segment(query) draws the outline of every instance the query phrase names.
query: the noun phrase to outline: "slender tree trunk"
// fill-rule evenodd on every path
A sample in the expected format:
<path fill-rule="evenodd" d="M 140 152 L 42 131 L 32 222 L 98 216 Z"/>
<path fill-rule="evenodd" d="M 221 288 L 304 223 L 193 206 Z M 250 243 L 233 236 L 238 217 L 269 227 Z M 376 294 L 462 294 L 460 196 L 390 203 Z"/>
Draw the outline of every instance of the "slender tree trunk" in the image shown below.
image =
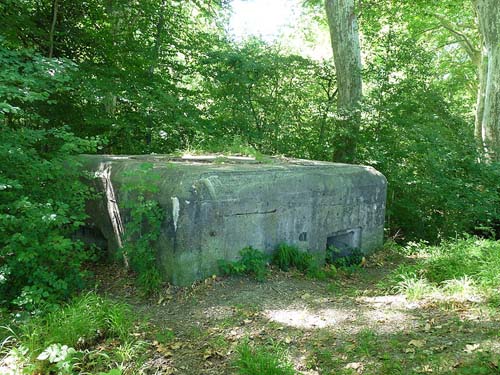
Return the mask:
<path fill-rule="evenodd" d="M 112 43 L 113 49 L 118 48 L 121 28 L 124 18 L 123 11 L 124 5 L 120 4 L 120 2 L 115 0 L 109 0 L 105 3 L 107 14 L 108 12 L 110 27 L 110 34 L 112 39 Z M 112 116 L 116 115 L 117 105 L 117 95 L 111 91 L 107 91 L 104 96 L 103 101 L 105 111 L 107 115 Z"/>
<path fill-rule="evenodd" d="M 480 86 L 484 86 L 484 102 L 481 106 L 482 95 L 481 88 L 479 95 L 477 113 L 477 121 L 481 120 L 480 128 L 481 130 L 481 139 L 487 161 L 500 161 L 500 1 L 496 0 L 476 0 L 480 31 L 484 42 L 483 49 L 483 56 L 484 70 Z M 476 127 L 477 134 L 479 131 L 479 123 Z"/>
<path fill-rule="evenodd" d="M 151 60 L 151 65 L 150 65 L 148 74 L 152 86 L 155 78 L 154 73 L 156 67 L 157 67 L 160 60 L 161 47 L 162 43 L 162 36 L 164 32 L 165 24 L 165 9 L 167 4 L 166 0 L 162 0 L 159 11 L 159 16 L 158 21 L 156 27 L 155 42 L 154 42 Z M 153 120 L 151 113 L 149 113 L 148 118 L 148 126 L 146 129 L 146 134 L 145 141 L 148 153 L 151 145 L 154 125 Z"/>
<path fill-rule="evenodd" d="M 481 61 L 480 66 L 478 69 L 479 86 L 478 88 L 476 108 L 475 125 L 475 138 L 477 142 L 479 148 L 482 154 L 484 148 L 482 133 L 482 125 L 484 113 L 485 100 L 486 90 L 486 80 L 488 72 L 488 60 L 487 55 L 483 55 Z"/>
<path fill-rule="evenodd" d="M 156 31 L 155 40 L 149 73 L 152 80 L 153 78 L 154 70 L 158 64 L 160 55 L 162 40 L 162 34 L 164 33 L 165 23 L 165 16 L 166 0 L 163 0 L 160 5 L 159 16 L 158 22 L 156 26 Z"/>
<path fill-rule="evenodd" d="M 361 117 L 360 107 L 362 98 L 362 71 L 359 35 L 357 19 L 355 12 L 355 0 L 326 0 L 325 4 L 330 33 L 337 78 L 338 95 L 337 99 L 341 133 L 339 137 L 341 143 L 333 155 L 334 160 L 343 162 L 352 161 L 355 157 L 357 141 Z"/>
<path fill-rule="evenodd" d="M 49 52 L 48 57 L 51 58 L 53 57 L 54 45 L 54 38 L 55 26 L 57 21 L 58 7 L 58 0 L 53 0 L 52 9 L 52 20 L 50 29 L 49 34 Z"/>

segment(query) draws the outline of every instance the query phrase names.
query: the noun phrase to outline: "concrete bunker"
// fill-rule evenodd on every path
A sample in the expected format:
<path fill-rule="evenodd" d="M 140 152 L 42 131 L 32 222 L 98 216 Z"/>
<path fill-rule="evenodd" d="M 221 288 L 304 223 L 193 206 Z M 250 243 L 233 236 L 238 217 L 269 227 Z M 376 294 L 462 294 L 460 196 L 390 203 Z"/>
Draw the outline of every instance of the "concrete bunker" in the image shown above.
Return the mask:
<path fill-rule="evenodd" d="M 121 246 L 123 230 L 127 223 L 127 202 L 136 199 L 133 186 L 145 183 L 144 176 L 154 176 L 155 191 L 149 197 L 157 201 L 166 214 L 161 226 L 160 238 L 153 247 L 163 276 L 168 281 L 177 285 L 186 285 L 218 272 L 219 259 L 236 260 L 241 249 L 248 245 L 271 254 L 281 242 L 294 245 L 304 251 L 308 251 L 322 261 L 329 246 L 335 246 L 343 257 L 355 248 L 367 254 L 382 245 L 386 196 L 386 178 L 372 167 L 293 159 L 269 158 L 262 162 L 246 157 L 194 156 L 175 157 L 166 155 L 127 156 L 87 155 L 83 158 L 86 168 L 95 173 L 95 185 L 102 194 L 102 198 L 88 203 L 88 210 L 92 224 L 97 227 L 108 241 L 107 248 L 112 252 Z"/>

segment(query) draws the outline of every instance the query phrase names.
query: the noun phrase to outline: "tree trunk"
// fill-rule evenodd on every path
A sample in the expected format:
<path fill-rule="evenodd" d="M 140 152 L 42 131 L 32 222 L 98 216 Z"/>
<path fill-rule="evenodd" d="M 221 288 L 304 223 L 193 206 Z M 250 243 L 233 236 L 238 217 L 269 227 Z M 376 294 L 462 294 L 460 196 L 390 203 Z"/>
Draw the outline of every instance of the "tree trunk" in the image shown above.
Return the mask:
<path fill-rule="evenodd" d="M 53 0 L 52 9 L 52 20 L 50 29 L 49 34 L 49 52 L 48 57 L 51 58 L 53 57 L 54 45 L 54 36 L 55 28 L 57 20 L 58 8 L 58 0 Z"/>
<path fill-rule="evenodd" d="M 359 35 L 354 0 L 326 0 L 325 4 L 331 38 L 335 68 L 336 68 L 338 93 L 337 100 L 341 133 L 339 136 L 341 144 L 337 147 L 333 157 L 335 161 L 347 162 L 355 159 L 356 147 L 361 117 L 360 106 L 362 98 L 362 71 Z"/>
<path fill-rule="evenodd" d="M 485 100 L 486 90 L 486 79 L 488 71 L 488 60 L 486 55 L 482 55 L 481 62 L 478 71 L 479 84 L 477 96 L 476 110 L 475 123 L 475 138 L 477 142 L 479 150 L 482 153 L 484 149 L 482 134 L 482 126 L 484 111 Z"/>
<path fill-rule="evenodd" d="M 476 3 L 479 21 L 480 31 L 484 42 L 483 49 L 483 55 L 484 71 L 480 85 L 484 90 L 484 103 L 480 103 L 483 95 L 480 88 L 478 101 L 477 118 L 480 123 L 476 127 L 477 132 L 481 131 L 481 141 L 484 148 L 486 159 L 490 161 L 500 161 L 500 2 L 497 0 L 477 0 Z"/>

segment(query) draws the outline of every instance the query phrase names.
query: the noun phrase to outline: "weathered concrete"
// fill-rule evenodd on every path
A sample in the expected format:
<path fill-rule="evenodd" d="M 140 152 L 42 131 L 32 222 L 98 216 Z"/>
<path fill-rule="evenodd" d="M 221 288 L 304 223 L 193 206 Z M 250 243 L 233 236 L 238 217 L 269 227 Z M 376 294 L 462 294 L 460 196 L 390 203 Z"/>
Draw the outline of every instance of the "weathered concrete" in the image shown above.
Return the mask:
<path fill-rule="evenodd" d="M 166 217 L 162 225 L 160 238 L 155 249 L 164 277 L 173 284 L 184 285 L 217 272 L 217 263 L 219 259 L 234 260 L 242 248 L 249 246 L 269 252 L 273 251 L 279 243 L 293 244 L 316 255 L 320 260 L 324 260 L 327 245 L 334 245 L 347 253 L 350 248 L 357 247 L 366 253 L 374 250 L 382 244 L 386 195 L 386 178 L 371 167 L 300 160 L 271 159 L 266 163 L 260 163 L 250 158 L 216 159 L 208 157 L 177 158 L 165 156 L 84 156 L 88 168 L 97 173 L 96 183 L 109 199 L 89 205 L 91 219 L 108 241 L 108 247 L 112 250 L 118 246 L 127 214 L 123 208 L 123 202 L 134 198 L 134 193 L 122 188 L 125 183 L 129 186 L 142 183 L 137 179 L 146 162 L 151 168 L 147 173 L 156 174 L 158 191 L 152 195 L 166 212 Z"/>

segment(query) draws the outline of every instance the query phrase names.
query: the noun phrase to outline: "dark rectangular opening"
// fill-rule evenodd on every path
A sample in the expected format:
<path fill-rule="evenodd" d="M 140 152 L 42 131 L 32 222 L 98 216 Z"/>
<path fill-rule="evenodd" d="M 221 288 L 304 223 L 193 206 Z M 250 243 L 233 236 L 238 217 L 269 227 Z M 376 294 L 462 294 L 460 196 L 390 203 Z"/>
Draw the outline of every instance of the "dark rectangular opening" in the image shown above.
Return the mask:
<path fill-rule="evenodd" d="M 359 249 L 361 244 L 361 228 L 354 228 L 351 229 L 340 231 L 333 234 L 327 238 L 327 249 L 332 250 L 333 248 L 332 255 L 334 258 L 350 256 L 354 249 Z"/>

